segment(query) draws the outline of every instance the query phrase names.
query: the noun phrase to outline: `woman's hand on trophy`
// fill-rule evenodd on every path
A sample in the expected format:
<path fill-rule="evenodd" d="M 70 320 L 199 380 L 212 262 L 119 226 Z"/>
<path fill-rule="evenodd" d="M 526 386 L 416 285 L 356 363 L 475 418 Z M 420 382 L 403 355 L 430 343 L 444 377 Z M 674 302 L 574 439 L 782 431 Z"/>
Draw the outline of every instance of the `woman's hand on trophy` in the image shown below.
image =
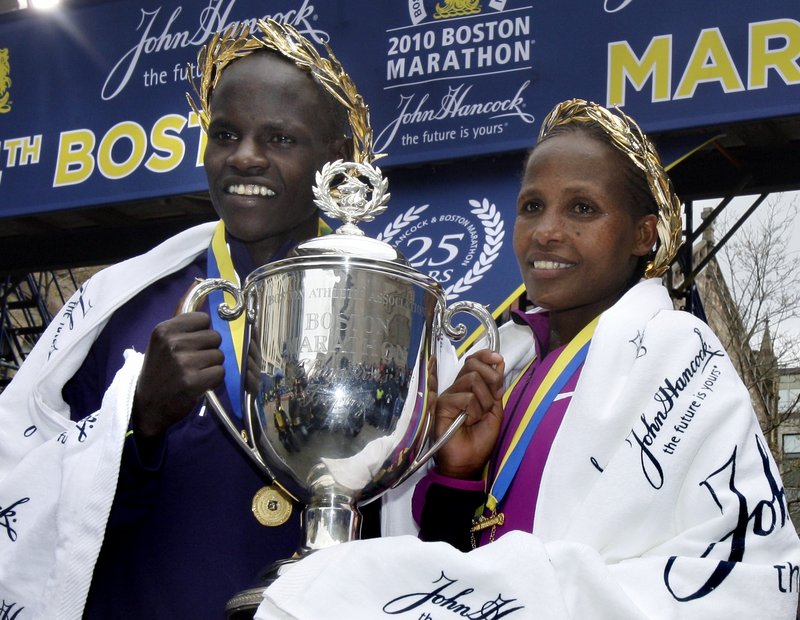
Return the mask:
<path fill-rule="evenodd" d="M 436 403 L 435 432 L 437 438 L 442 435 L 458 416 L 464 411 L 468 416 L 458 431 L 440 448 L 436 455 L 437 468 L 442 475 L 462 479 L 479 479 L 497 441 L 503 417 L 502 399 L 504 362 L 501 355 L 486 348 L 468 357 L 453 384 L 439 396 Z"/>
<path fill-rule="evenodd" d="M 189 414 L 206 391 L 217 387 L 224 380 L 223 355 L 220 349 L 221 336 L 210 327 L 210 317 L 201 311 L 181 314 L 159 324 L 152 332 L 135 392 L 132 416 L 132 426 L 137 436 L 145 439 L 160 436 L 173 424 Z"/>

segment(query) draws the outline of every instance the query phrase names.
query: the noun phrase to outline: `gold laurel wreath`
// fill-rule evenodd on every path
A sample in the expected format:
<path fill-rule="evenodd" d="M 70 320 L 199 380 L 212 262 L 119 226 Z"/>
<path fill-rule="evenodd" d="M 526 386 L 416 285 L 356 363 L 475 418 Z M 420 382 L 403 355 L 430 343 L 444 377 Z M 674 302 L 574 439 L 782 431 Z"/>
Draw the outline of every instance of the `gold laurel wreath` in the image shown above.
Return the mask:
<path fill-rule="evenodd" d="M 318 83 L 346 109 L 354 143 L 354 162 L 359 163 L 370 163 L 384 155 L 372 153 L 373 135 L 367 106 L 352 80 L 327 43 L 323 44 L 327 58 L 322 57 L 313 44 L 290 25 L 279 23 L 271 19 L 259 19 L 256 24 L 259 32 L 251 32 L 249 24 L 234 25 L 215 35 L 198 53 L 198 66 L 201 72 L 199 88 L 190 77 L 190 81 L 199 105 L 188 92 L 187 98 L 192 109 L 199 117 L 203 129 L 207 131 L 211 114 L 211 96 L 225 68 L 233 61 L 260 49 L 269 49 L 292 61 L 298 68 L 311 74 Z"/>
<path fill-rule="evenodd" d="M 659 208 L 657 228 L 659 242 L 654 259 L 648 262 L 644 274 L 646 278 L 659 277 L 667 271 L 682 242 L 681 202 L 675 192 L 653 144 L 642 131 L 636 122 L 617 108 L 613 108 L 616 114 L 598 104 L 580 99 L 570 99 L 556 105 L 543 122 L 537 142 L 541 142 L 555 127 L 574 122 L 596 122 L 610 137 L 614 146 L 626 155 L 646 175 L 649 187 Z"/>

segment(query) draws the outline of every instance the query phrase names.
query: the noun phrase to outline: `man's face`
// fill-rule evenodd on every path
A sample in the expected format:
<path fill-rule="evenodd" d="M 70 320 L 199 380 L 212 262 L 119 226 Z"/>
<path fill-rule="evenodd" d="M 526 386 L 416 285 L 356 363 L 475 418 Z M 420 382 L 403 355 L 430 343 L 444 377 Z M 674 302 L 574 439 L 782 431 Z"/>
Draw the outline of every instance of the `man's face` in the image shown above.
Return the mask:
<path fill-rule="evenodd" d="M 204 162 L 212 204 L 231 235 L 249 244 L 255 244 L 276 236 L 293 238 L 293 231 L 316 216 L 312 188 L 316 171 L 338 156 L 331 140 L 329 113 L 319 89 L 309 76 L 290 63 L 271 54 L 255 53 L 231 63 L 224 72 L 212 96 L 210 120 Z"/>

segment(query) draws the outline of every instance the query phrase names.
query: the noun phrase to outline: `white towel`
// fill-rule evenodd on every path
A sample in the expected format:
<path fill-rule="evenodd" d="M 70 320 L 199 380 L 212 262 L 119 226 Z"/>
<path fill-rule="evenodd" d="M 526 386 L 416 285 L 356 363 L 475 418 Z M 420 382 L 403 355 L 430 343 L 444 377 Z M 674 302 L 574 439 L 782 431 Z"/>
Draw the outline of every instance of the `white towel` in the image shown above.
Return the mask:
<path fill-rule="evenodd" d="M 484 618 L 700 619 L 731 618 L 787 619 L 796 617 L 800 542 L 788 516 L 782 484 L 750 404 L 748 394 L 718 340 L 706 325 L 687 313 L 673 310 L 667 292 L 657 281 L 643 281 L 601 317 L 576 390 L 545 467 L 532 533 L 514 532 L 485 547 L 465 554 L 440 543 L 426 543 L 407 537 L 360 541 L 314 552 L 291 569 L 267 590 L 257 618 L 294 618 L 300 620 L 328 618 L 369 619 L 394 617 L 407 619 Z M 531 352 L 529 328 L 508 324 L 501 334 L 509 378 L 523 366 Z"/>
<path fill-rule="evenodd" d="M 55 317 L 11 383 L 0 396 L 0 598 L 9 617 L 55 620 L 81 617 L 117 483 L 122 447 L 143 354 L 128 350 L 99 410 L 77 423 L 71 421 L 68 408 L 61 396 L 62 388 L 83 361 L 91 345 L 115 309 L 151 283 L 191 262 L 209 244 L 215 224 L 209 223 L 185 231 L 143 255 L 101 271 L 84 284 Z"/>

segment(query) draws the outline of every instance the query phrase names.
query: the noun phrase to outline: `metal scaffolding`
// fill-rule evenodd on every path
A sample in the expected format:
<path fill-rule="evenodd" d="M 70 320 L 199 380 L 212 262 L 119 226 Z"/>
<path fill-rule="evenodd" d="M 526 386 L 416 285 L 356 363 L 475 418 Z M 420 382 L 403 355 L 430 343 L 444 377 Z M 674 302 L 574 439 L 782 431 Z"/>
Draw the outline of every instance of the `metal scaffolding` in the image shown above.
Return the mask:
<path fill-rule="evenodd" d="M 66 300 L 66 285 L 75 288 L 75 281 L 71 270 L 58 272 L 50 271 L 20 275 L 7 275 L 0 283 L 0 392 L 9 383 L 36 342 L 52 319 L 51 307 L 59 308 Z"/>

